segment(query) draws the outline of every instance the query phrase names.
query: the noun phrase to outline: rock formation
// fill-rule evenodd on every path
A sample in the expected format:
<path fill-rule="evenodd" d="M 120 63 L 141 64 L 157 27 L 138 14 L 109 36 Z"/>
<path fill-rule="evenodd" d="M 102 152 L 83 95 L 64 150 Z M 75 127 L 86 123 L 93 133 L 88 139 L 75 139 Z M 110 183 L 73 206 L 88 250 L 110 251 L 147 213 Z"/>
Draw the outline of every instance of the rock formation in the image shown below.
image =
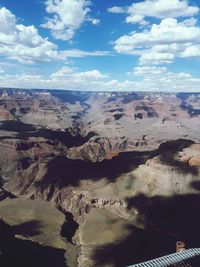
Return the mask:
<path fill-rule="evenodd" d="M 163 250 L 158 247 L 148 255 L 142 255 L 142 249 L 133 242 L 149 238 L 146 242 L 155 241 L 158 245 L 162 238 L 170 245 L 184 234 L 173 226 L 173 220 L 166 225 L 158 220 L 159 215 L 153 210 L 162 206 L 167 209 L 171 199 L 177 197 L 180 204 L 186 200 L 188 194 L 198 198 L 195 203 L 199 203 L 198 195 L 199 191 L 200 144 L 199 94 L 141 93 L 82 93 L 58 91 L 19 90 L 5 89 L 0 98 L 0 199 L 3 203 L 7 198 L 43 199 L 56 204 L 57 208 L 64 213 L 69 222 L 64 229 L 62 233 L 70 232 L 68 239 L 75 247 L 80 248 L 80 254 L 75 260 L 70 261 L 70 267 L 76 266 L 73 261 L 79 266 L 122 266 L 118 258 L 119 265 L 115 265 L 115 257 L 109 258 L 106 251 L 114 252 L 130 243 L 132 247 L 136 249 L 139 259 L 128 250 L 129 259 L 123 261 L 126 265 L 170 252 L 169 247 L 163 246 Z M 154 212 L 152 216 L 148 212 L 148 206 Z M 191 238 L 194 245 L 194 237 L 191 232 Z M 190 215 L 195 217 L 196 210 Z M 193 203 L 189 195 L 189 203 Z M 185 240 L 189 237 L 184 235 Z"/>

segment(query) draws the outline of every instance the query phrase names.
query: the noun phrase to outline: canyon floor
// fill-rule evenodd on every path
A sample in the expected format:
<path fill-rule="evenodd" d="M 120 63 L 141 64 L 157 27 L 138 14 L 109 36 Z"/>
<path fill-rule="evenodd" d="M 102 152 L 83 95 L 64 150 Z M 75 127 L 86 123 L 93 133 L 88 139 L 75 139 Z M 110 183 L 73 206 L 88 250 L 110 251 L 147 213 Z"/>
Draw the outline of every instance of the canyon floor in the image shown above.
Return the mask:
<path fill-rule="evenodd" d="M 200 247 L 200 119 L 200 93 L 156 93 L 76 92 L 48 90 L 0 89 L 0 216 L 11 234 L 4 235 L 0 224 L 0 262 L 6 267 L 14 266 L 19 267 L 27 266 L 90 267 L 96 266 L 123 267 L 175 252 L 175 243 L 180 240 L 186 243 L 187 248 Z"/>

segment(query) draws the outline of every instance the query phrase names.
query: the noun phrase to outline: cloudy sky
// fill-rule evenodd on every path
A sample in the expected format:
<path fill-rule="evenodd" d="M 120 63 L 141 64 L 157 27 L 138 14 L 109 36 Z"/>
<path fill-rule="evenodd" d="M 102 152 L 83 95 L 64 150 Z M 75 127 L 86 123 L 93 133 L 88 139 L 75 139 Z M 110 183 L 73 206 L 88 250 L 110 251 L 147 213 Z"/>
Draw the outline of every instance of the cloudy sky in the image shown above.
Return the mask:
<path fill-rule="evenodd" d="M 200 92 L 200 0 L 194 0 L 54 0 L 0 0 L 0 87 L 47 88 L 56 88 L 72 90 L 102 90 L 163 91 L 195 91 Z"/>

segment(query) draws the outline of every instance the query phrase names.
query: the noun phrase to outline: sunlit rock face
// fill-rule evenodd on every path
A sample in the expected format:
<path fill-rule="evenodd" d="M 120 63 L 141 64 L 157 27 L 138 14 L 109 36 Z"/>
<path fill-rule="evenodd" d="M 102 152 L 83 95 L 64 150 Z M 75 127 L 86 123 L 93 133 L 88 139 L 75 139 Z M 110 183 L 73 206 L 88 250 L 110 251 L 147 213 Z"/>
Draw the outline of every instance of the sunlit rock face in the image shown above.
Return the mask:
<path fill-rule="evenodd" d="M 176 241 L 183 240 L 189 247 L 200 246 L 197 234 L 200 220 L 199 213 L 200 201 L 199 197 L 200 183 L 199 171 L 200 167 L 200 94 L 142 93 L 115 93 L 71 92 L 64 91 L 14 90 L 10 89 L 0 95 L 0 211 L 4 201 L 16 201 L 20 198 L 34 200 L 46 200 L 54 204 L 66 217 L 66 223 L 61 232 L 69 250 L 73 252 L 70 257 L 66 250 L 62 257 L 62 264 L 70 266 L 125 266 L 174 252 Z M 31 242 L 51 244 L 41 235 Z M 22 211 L 27 212 L 26 206 L 21 206 Z M 0 216 L 7 218 L 6 212 Z"/>

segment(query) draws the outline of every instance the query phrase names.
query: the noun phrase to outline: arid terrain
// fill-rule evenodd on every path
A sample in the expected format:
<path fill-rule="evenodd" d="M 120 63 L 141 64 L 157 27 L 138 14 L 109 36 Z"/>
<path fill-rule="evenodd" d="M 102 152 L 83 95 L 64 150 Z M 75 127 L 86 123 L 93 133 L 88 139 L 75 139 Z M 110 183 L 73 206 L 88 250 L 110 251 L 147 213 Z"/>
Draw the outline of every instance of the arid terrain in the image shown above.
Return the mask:
<path fill-rule="evenodd" d="M 4 267 L 50 266 L 89 267 L 99 266 L 114 267 L 122 267 L 175 252 L 175 243 L 179 240 L 185 242 L 188 248 L 200 246 L 200 93 L 158 93 L 126 92 L 122 93 L 110 92 L 76 92 L 53 90 L 0 89 L 0 216 L 3 220 L 0 224 L 0 265 Z"/>

